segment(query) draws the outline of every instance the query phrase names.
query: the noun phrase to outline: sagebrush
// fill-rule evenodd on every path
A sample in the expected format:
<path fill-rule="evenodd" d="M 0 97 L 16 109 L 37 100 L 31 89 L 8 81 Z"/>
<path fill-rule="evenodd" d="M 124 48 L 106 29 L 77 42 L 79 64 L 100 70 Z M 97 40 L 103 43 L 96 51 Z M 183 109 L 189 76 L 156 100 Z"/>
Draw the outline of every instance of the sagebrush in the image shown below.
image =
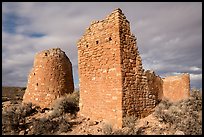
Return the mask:
<path fill-rule="evenodd" d="M 52 107 L 53 107 L 53 110 L 51 114 L 49 115 L 53 117 L 54 117 L 62 115 L 64 113 L 71 113 L 72 115 L 76 115 L 76 114 L 79 110 L 79 94 L 78 92 L 74 92 L 71 94 L 67 94 L 55 100 Z"/>
<path fill-rule="evenodd" d="M 66 115 L 66 114 L 70 114 L 74 116 L 76 115 L 77 111 L 79 111 L 78 104 L 79 106 L 79 93 L 77 92 L 73 92 L 72 94 L 68 94 L 56 100 L 52 110 L 50 110 L 51 112 L 50 117 L 36 118 L 31 119 L 30 122 L 26 121 L 26 118 L 37 113 L 45 113 L 45 111 L 39 111 L 39 106 L 35 106 L 31 103 L 25 104 L 14 104 L 3 109 L 2 114 L 2 134 L 5 135 L 19 135 L 20 131 L 24 131 L 25 136 L 26 135 L 49 135 L 56 134 L 69 131 L 72 126 L 72 122 L 69 122 L 69 118 L 65 117 L 70 115 Z"/>
<path fill-rule="evenodd" d="M 156 117 L 162 119 L 162 122 L 167 123 L 169 123 L 172 129 L 183 131 L 185 134 L 186 135 L 201 135 L 202 133 L 202 96 L 200 91 L 198 90 L 192 90 L 191 95 L 188 99 L 182 100 L 176 103 L 173 103 L 167 100 L 163 99 L 160 103 L 156 108 L 154 114 Z"/>

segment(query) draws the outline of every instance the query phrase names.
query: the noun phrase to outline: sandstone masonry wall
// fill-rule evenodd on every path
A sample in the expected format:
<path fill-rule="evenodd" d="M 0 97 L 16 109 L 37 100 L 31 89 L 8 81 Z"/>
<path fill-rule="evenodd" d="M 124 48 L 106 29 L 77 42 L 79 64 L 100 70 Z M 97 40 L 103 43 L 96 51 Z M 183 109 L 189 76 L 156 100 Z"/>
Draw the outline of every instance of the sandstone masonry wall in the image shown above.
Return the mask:
<path fill-rule="evenodd" d="M 158 97 L 161 89 L 162 81 L 158 76 L 152 75 L 147 78 L 147 75 L 142 67 L 142 61 L 139 54 L 135 36 L 130 31 L 130 25 L 126 18 L 120 9 L 116 9 L 109 15 L 104 20 L 93 22 L 82 37 L 78 42 L 78 52 L 80 87 L 80 113 L 94 119 L 104 119 L 117 127 L 122 127 L 122 121 L 124 117 L 132 115 L 139 117 L 144 117 L 150 113 L 156 105 Z M 158 87 L 150 84 L 152 83 L 147 80 L 153 80 L 153 83 L 159 83 Z"/>
<path fill-rule="evenodd" d="M 123 85 L 122 86 L 123 90 L 122 99 L 123 99 L 122 103 L 123 117 L 134 115 L 137 117 L 143 117 L 148 115 L 149 113 L 156 105 L 155 95 L 152 95 L 152 94 L 149 88 L 148 81 L 147 77 L 142 66 L 142 61 L 140 56 L 139 53 L 135 36 L 130 32 L 130 25 L 126 18 L 122 12 L 121 10 L 118 10 L 120 16 L 119 17 L 120 21 L 119 26 L 120 48 L 121 52 L 121 57 L 122 77 L 122 81 Z"/>
<path fill-rule="evenodd" d="M 163 98 L 163 83 L 162 78 L 155 74 L 153 71 L 148 70 L 146 71 L 145 72 L 147 78 L 148 90 L 148 94 L 146 94 L 146 97 L 144 105 L 145 108 L 144 109 L 142 116 L 143 117 L 147 116 L 153 112 L 155 107 Z"/>
<path fill-rule="evenodd" d="M 163 82 L 162 78 L 155 74 L 154 71 L 146 70 L 148 71 L 145 71 L 147 78 L 148 86 L 151 93 L 150 97 L 151 95 L 155 96 L 156 104 L 157 104 L 162 100 L 164 95 L 163 94 Z"/>
<path fill-rule="evenodd" d="M 162 79 L 158 76 L 157 76 L 152 72 L 151 74 L 149 71 L 145 72 L 142 66 L 142 60 L 139 54 L 137 43 L 135 36 L 130 32 L 130 25 L 126 18 L 122 12 L 123 11 L 119 10 L 119 17 L 120 21 L 119 28 L 120 46 L 121 54 L 122 78 L 123 95 L 122 96 L 123 102 L 122 106 L 123 112 L 123 117 L 127 116 L 134 115 L 137 117 L 144 117 L 148 115 L 149 113 L 153 111 L 153 109 L 156 105 L 161 99 L 162 93 Z"/>
<path fill-rule="evenodd" d="M 96 119 L 104 119 L 119 126 L 122 126 L 122 87 L 121 70 L 120 47 L 119 28 L 119 19 L 117 13 L 118 12 L 114 12 L 105 19 L 97 22 L 92 22 L 91 26 L 87 29 L 85 33 L 79 41 L 78 44 L 79 80 L 80 84 L 80 113 L 91 118 Z"/>
<path fill-rule="evenodd" d="M 185 73 L 180 75 L 174 76 L 165 77 L 163 80 L 163 92 L 164 98 L 166 98 L 173 102 L 176 102 L 186 98 L 190 97 L 190 78 L 189 74 Z"/>
<path fill-rule="evenodd" d="M 72 93 L 74 89 L 74 86 L 72 72 L 72 65 L 69 59 L 63 51 L 59 48 L 52 48 L 54 49 L 45 50 L 36 54 L 35 56 L 34 65 L 29 75 L 28 79 L 27 88 L 23 97 L 23 103 L 26 103 L 31 102 L 34 104 L 38 105 L 42 108 L 49 108 L 50 106 L 56 98 L 58 98 L 66 93 Z"/>

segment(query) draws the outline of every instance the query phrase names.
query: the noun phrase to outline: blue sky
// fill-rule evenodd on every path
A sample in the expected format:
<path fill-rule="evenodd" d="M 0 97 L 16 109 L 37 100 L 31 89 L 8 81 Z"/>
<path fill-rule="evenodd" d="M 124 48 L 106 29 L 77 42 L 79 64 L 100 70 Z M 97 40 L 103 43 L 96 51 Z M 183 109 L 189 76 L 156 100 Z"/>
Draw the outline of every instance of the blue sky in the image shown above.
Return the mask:
<path fill-rule="evenodd" d="M 191 83 L 191 87 L 202 88 L 202 3 L 196 2 L 174 2 L 164 2 L 166 3 L 156 2 L 152 3 L 146 2 L 145 3 L 139 2 L 108 2 L 98 3 L 68 2 L 64 3 L 30 2 L 11 2 L 7 3 L 5 1 L 2 5 L 2 86 L 26 86 L 28 75 L 33 65 L 34 55 L 38 52 L 47 49 L 57 47 L 61 48 L 65 52 L 72 62 L 75 87 L 78 87 L 78 61 L 77 48 L 76 44 L 85 31 L 94 20 L 102 20 L 116 8 L 121 8 L 126 17 L 130 21 L 131 31 L 136 37 L 144 68 L 153 70 L 162 77 L 173 75 L 177 75 L 185 72 L 190 73 Z"/>

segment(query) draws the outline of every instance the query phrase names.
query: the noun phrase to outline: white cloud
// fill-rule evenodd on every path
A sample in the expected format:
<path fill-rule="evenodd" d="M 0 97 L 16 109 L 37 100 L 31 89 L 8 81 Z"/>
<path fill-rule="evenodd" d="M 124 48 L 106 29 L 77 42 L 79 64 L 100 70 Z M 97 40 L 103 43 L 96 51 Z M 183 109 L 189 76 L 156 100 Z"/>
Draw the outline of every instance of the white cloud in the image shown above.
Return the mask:
<path fill-rule="evenodd" d="M 202 80 L 202 74 L 190 74 L 190 79 L 193 80 Z"/>
<path fill-rule="evenodd" d="M 15 33 L 12 34 L 5 32 L 5 25 L 2 26 L 2 45 L 3 57 L 2 55 L 3 70 L 4 74 L 2 79 L 3 83 L 16 84 L 18 80 L 16 79 L 21 79 L 21 84 L 26 82 L 27 73 L 32 66 L 35 53 L 47 48 L 59 47 L 66 52 L 72 63 L 75 81 L 78 81 L 78 69 L 77 65 L 78 61 L 76 43 L 83 34 L 86 28 L 90 25 L 91 21 L 105 18 L 113 9 L 120 7 L 123 11 L 125 15 L 130 22 L 132 33 L 136 35 L 139 49 L 143 62 L 144 69 L 153 69 L 158 73 L 163 75 L 172 73 L 173 72 L 188 72 L 192 75 L 200 75 L 202 72 L 202 61 L 201 57 L 202 53 L 202 3 L 121 3 L 113 3 L 109 2 L 99 3 L 49 3 L 43 2 L 27 3 L 21 2 L 15 3 L 3 3 L 2 10 L 2 20 L 8 19 L 8 14 L 15 14 L 15 16 L 20 18 L 20 23 L 14 27 Z M 30 37 L 29 35 L 35 33 L 43 34 L 43 37 Z M 196 76 L 193 76 L 192 80 L 194 80 Z M 8 68 L 10 68 L 17 68 L 14 70 Z M 22 65 L 24 69 L 20 69 Z M 79 82 L 75 82 L 76 86 Z"/>
<path fill-rule="evenodd" d="M 177 38 L 171 39 L 165 43 L 165 46 L 172 46 L 176 44 L 180 41 L 180 38 L 176 37 Z"/>
<path fill-rule="evenodd" d="M 196 66 L 192 66 L 191 68 L 190 66 L 190 70 L 195 71 L 201 71 L 201 68 L 200 68 Z"/>
<path fill-rule="evenodd" d="M 156 43 L 162 41 L 165 37 L 165 35 L 161 35 L 159 36 L 154 37 L 151 39 L 151 43 L 152 42 Z"/>

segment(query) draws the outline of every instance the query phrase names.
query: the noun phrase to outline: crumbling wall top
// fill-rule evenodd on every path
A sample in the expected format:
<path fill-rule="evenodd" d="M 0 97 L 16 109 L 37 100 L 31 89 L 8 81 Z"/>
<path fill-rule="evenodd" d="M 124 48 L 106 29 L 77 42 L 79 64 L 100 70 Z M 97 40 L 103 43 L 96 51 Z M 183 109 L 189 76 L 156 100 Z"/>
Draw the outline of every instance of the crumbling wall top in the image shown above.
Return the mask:
<path fill-rule="evenodd" d="M 84 37 L 87 35 L 92 35 L 90 34 L 92 31 L 92 29 L 99 28 L 104 28 L 100 26 L 102 26 L 106 23 L 113 22 L 113 20 L 117 22 L 117 21 L 122 20 L 128 23 L 129 25 L 129 22 L 126 18 L 124 14 L 123 14 L 121 9 L 120 8 L 116 8 L 113 12 L 105 17 L 105 19 L 94 21 L 92 21 L 90 26 L 87 28 L 86 29 L 83 35 L 77 42 L 77 45 L 79 45 L 78 43 L 80 43 L 83 39 L 84 41 Z"/>

